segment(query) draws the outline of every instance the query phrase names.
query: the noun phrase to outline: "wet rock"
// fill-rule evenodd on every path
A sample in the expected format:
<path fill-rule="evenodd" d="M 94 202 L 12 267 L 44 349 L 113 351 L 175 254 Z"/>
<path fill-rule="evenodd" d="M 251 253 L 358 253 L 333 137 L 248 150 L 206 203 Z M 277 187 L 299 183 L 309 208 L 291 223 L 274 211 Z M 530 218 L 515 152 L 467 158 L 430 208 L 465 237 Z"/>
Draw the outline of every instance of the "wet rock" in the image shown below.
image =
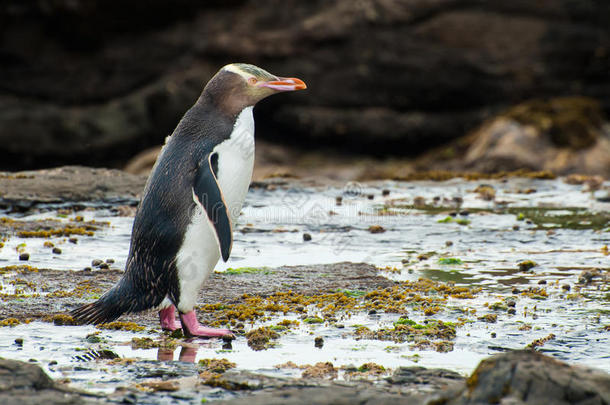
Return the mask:
<path fill-rule="evenodd" d="M 334 367 L 332 363 L 328 362 L 319 362 L 312 366 L 308 366 L 302 373 L 302 378 L 332 379 L 337 378 L 338 373 L 338 369 Z"/>
<path fill-rule="evenodd" d="M 307 233 L 304 233 L 303 235 L 303 239 L 306 243 L 307 242 L 312 240 L 312 238 L 311 234 Z"/>
<path fill-rule="evenodd" d="M 68 388 L 53 382 L 44 372 L 39 366 L 18 361 L 10 360 L 0 359 L 0 402 L 4 405 L 23 405 L 46 404 L 53 405 L 84 404 L 89 402 Z"/>
<path fill-rule="evenodd" d="M 610 375 L 598 370 L 576 366 L 572 366 L 533 351 L 515 351 L 504 354 L 497 355 L 482 361 L 467 381 L 467 387 L 459 397 L 447 402 L 451 405 L 464 405 L 488 403 L 509 403 L 517 405 L 533 404 L 551 404 L 562 405 L 587 403 L 594 404 L 610 403 Z"/>
<path fill-rule="evenodd" d="M 52 250 L 52 253 L 57 254 L 61 254 L 62 252 L 62 250 L 60 248 L 56 247 L 55 246 Z"/>
<path fill-rule="evenodd" d="M 69 202 L 95 201 L 99 203 L 117 203 L 123 201 L 130 204 L 137 204 L 139 195 L 145 184 L 146 176 L 136 176 L 117 170 L 71 166 L 27 172 L 10 173 L 0 172 L 0 189 L 2 193 L 0 197 L 0 208 L 5 208 L 14 211 L 26 211 L 40 204 L 57 204 Z"/>
<path fill-rule="evenodd" d="M 251 1 L 209 2 L 181 0 L 179 5 L 157 1 L 147 5 L 131 0 L 119 10 L 101 1 L 90 3 L 27 3 L 11 0 L 0 14 L 2 36 L 11 38 L 3 47 L 3 62 L 0 66 L 0 86 L 4 93 L 0 100 L 0 152 L 6 165 L 46 165 L 78 160 L 99 164 L 133 155 L 139 148 L 158 145 L 200 93 L 202 84 L 228 60 L 249 60 L 276 72 L 303 77 L 309 84 L 308 93 L 262 103 L 258 113 L 267 127 L 261 133 L 276 139 L 289 127 L 301 143 L 330 145 L 361 152 L 398 153 L 436 144 L 455 136 L 456 128 L 469 128 L 478 122 L 487 110 L 504 106 L 506 101 L 575 93 L 598 97 L 608 106 L 609 91 L 604 83 L 608 58 L 608 6 L 602 2 L 582 2 L 576 7 L 564 1 L 494 3 L 478 2 L 374 0 L 356 5 L 350 0 L 336 0 L 329 3 L 289 1 L 284 5 L 292 13 L 283 13 L 271 0 L 255 4 Z M 117 17 L 119 11 L 142 16 L 140 23 Z M 358 84 L 336 90 L 338 82 Z"/>
<path fill-rule="evenodd" d="M 92 267 L 99 267 L 103 262 L 102 260 L 98 259 L 93 259 L 91 263 Z"/>
<path fill-rule="evenodd" d="M 532 101 L 516 106 L 501 116 L 485 124 L 473 135 L 474 141 L 465 156 L 465 164 L 469 169 L 490 172 L 503 170 L 507 171 L 525 168 L 532 170 L 548 170 L 559 174 L 580 173 L 610 176 L 610 125 L 604 123 L 600 104 L 592 99 L 574 97 L 553 99 L 546 101 Z"/>
<path fill-rule="evenodd" d="M 537 266 L 537 263 L 531 260 L 527 260 L 520 262 L 518 265 L 519 271 L 526 272 L 524 271 L 528 271 L 534 267 Z"/>
<path fill-rule="evenodd" d="M 382 226 L 378 225 L 370 225 L 368 229 L 369 232 L 375 234 L 380 233 L 384 233 L 386 230 Z"/>
<path fill-rule="evenodd" d="M 426 391 L 442 389 L 446 389 L 450 386 L 456 384 L 460 384 L 464 382 L 465 378 L 457 372 L 441 369 L 430 369 L 422 367 L 401 367 L 395 370 L 393 375 L 387 378 L 388 383 L 392 385 L 408 386 L 415 385 Z"/>
<path fill-rule="evenodd" d="M 20 253 L 19 256 L 19 260 L 22 261 L 28 261 L 30 257 L 30 254 L 28 253 Z"/>
<path fill-rule="evenodd" d="M 319 336 L 314 339 L 314 346 L 317 348 L 322 348 L 324 344 L 324 340 L 323 337 Z"/>

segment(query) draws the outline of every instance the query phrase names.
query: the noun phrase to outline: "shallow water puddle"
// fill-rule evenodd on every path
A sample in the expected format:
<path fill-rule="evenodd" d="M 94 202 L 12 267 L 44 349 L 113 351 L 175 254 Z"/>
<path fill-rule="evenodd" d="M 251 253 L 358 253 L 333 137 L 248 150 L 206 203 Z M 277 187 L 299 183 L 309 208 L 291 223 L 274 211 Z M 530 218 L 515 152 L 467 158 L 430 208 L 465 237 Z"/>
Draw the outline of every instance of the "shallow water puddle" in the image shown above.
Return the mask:
<path fill-rule="evenodd" d="M 356 314 L 334 322 L 300 326 L 281 335 L 275 347 L 255 353 L 241 336 L 227 349 L 220 340 L 196 341 L 174 349 L 133 349 L 129 344 L 134 336 L 160 336 L 146 332 L 100 331 L 101 342 L 89 343 L 85 337 L 98 330 L 90 326 L 57 326 L 39 322 L 0 329 L 0 356 L 25 360 L 36 358 L 55 377 L 69 377 L 76 386 L 106 392 L 128 381 L 137 381 L 141 378 L 121 371 L 122 364 L 78 361 L 77 356 L 90 350 L 108 349 L 125 358 L 195 361 L 207 358 L 225 358 L 236 363 L 238 368 L 286 376 L 299 376 L 302 370 L 274 368 L 289 361 L 300 365 L 329 361 L 336 366 L 360 365 L 371 361 L 389 368 L 416 365 L 447 368 L 469 374 L 482 358 L 503 350 L 520 348 L 554 334 L 538 348 L 568 362 L 578 362 L 610 371 L 610 339 L 607 327 L 610 323 L 610 287 L 595 277 L 589 285 L 578 282 L 584 272 L 599 269 L 602 275 L 610 272 L 610 257 L 604 247 L 610 243 L 609 203 L 598 202 L 593 194 L 559 181 L 511 179 L 506 182 L 484 181 L 495 189 L 495 201 L 485 201 L 475 190 L 481 182 L 452 181 L 405 183 L 388 182 L 365 186 L 352 183 L 343 189 L 250 190 L 237 230 L 231 260 L 218 265 L 217 270 L 342 262 L 365 262 L 379 266 L 381 275 L 399 281 L 423 278 L 482 288 L 475 298 L 463 300 L 450 299 L 441 311 L 428 317 L 408 309 L 410 319 L 422 326 L 427 318 L 457 323 L 453 350 L 445 353 L 412 348 L 412 342 L 354 340 L 354 330 L 361 325 L 373 331 L 393 326 L 400 314 Z M 109 210 L 79 211 L 85 220 L 110 221 L 110 226 L 97 230 L 93 236 L 79 236 L 76 244 L 64 236 L 47 239 L 11 237 L 0 251 L 0 266 L 20 264 L 17 250 L 30 252 L 29 265 L 41 268 L 76 270 L 91 266 L 91 259 L 114 259 L 111 267 L 123 268 L 127 256 L 132 218 L 113 216 Z M 26 221 L 57 217 L 56 210 L 14 219 Z M 9 272 L 2 278 L 3 293 L 15 293 Z M 283 319 L 298 319 L 292 314 L 247 326 L 246 330 Z M 314 337 L 323 337 L 323 348 L 314 348 Z M 54 253 L 44 242 L 50 241 L 63 252 Z M 532 261 L 532 268 L 519 267 L 525 261 Z M 13 342 L 18 336 L 25 339 L 21 346 Z M 542 289 L 548 296 L 542 296 L 530 288 Z M 389 195 L 382 196 L 381 189 L 389 189 Z M 311 241 L 304 241 L 305 232 L 311 236 Z M 515 191 L 537 189 L 528 194 Z"/>

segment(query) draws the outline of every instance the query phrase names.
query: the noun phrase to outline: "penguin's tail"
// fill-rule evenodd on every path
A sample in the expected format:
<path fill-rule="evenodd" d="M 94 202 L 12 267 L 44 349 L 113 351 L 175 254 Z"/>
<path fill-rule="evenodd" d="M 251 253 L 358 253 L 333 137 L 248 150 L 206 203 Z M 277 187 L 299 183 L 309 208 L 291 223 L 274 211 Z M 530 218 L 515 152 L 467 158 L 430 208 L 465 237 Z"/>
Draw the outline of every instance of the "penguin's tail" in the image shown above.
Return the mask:
<path fill-rule="evenodd" d="M 133 297 L 126 285 L 121 282 L 107 292 L 95 302 L 84 305 L 71 311 L 70 314 L 78 323 L 85 324 L 101 324 L 111 322 L 115 320 L 125 313 L 134 312 L 148 308 L 143 307 L 140 297 Z"/>

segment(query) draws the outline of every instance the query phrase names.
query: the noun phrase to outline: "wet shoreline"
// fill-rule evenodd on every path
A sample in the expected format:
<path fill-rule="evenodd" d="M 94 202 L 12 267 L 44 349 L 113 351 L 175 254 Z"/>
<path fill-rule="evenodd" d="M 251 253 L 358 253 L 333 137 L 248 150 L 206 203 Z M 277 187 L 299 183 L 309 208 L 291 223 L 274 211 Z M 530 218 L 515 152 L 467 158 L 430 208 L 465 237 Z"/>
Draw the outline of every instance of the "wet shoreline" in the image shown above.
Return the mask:
<path fill-rule="evenodd" d="M 161 404 L 171 400 L 186 404 L 238 395 L 239 382 L 222 383 L 225 371 L 239 379 L 246 373 L 304 381 L 303 376 L 316 375 L 346 383 L 355 377 L 381 382 L 406 367 L 448 368 L 467 376 L 488 355 L 528 347 L 572 363 L 590 364 L 608 371 L 608 282 L 610 271 L 607 246 L 610 241 L 609 204 L 603 199 L 610 185 L 604 182 L 592 191 L 584 180 L 578 185 L 562 179 L 519 178 L 404 182 L 337 183 L 332 181 L 274 178 L 253 184 L 237 228 L 234 256 L 228 264 L 219 266 L 199 297 L 199 317 L 203 322 L 236 330 L 236 341 L 190 341 L 158 332 L 155 312 L 126 315 L 116 324 L 101 328 L 70 325 L 70 319 L 60 316 L 80 304 L 96 299 L 120 277 L 128 246 L 130 226 L 144 178 L 102 169 L 66 168 L 57 170 L 0 176 L 1 191 L 3 246 L 0 250 L 1 297 L 0 320 L 0 349 L 3 357 L 39 363 L 55 380 L 69 379 L 71 386 L 96 392 L 135 393 Z M 235 369 L 218 371 L 218 364 L 234 364 Z M 18 260 L 22 253 L 29 253 L 29 261 Z M 190 380 L 175 382 L 172 374 Z M 70 182 L 78 174 L 84 181 Z"/>

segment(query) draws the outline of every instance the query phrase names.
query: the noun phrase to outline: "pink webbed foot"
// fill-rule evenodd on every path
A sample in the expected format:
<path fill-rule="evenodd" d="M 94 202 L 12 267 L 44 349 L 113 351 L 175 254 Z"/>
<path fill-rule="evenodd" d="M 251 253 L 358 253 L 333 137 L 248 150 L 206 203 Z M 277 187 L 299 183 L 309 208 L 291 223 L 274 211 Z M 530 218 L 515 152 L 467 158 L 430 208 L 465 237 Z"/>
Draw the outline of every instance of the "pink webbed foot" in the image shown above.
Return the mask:
<path fill-rule="evenodd" d="M 227 329 L 219 329 L 207 327 L 202 326 L 198 321 L 194 310 L 188 312 L 184 314 L 180 314 L 180 318 L 184 335 L 188 337 L 220 337 L 232 335 L 231 331 Z"/>
<path fill-rule="evenodd" d="M 175 319 L 175 307 L 172 305 L 168 307 L 159 311 L 160 322 L 162 330 L 174 331 L 180 329 L 182 326 L 180 322 Z"/>

